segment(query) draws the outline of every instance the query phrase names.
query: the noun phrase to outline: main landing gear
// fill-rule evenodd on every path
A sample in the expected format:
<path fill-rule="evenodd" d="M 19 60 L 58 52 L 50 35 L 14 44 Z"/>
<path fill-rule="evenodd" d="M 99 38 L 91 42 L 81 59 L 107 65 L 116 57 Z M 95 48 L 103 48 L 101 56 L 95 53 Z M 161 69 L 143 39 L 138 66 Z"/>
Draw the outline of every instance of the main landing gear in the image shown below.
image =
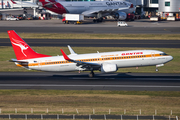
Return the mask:
<path fill-rule="evenodd" d="M 95 23 L 98 22 L 96 23 L 101 22 L 103 21 L 103 18 L 98 18 L 100 19 L 94 19 L 93 22 Z"/>
<path fill-rule="evenodd" d="M 94 73 L 93 70 L 92 70 L 89 75 L 90 78 L 94 77 Z"/>

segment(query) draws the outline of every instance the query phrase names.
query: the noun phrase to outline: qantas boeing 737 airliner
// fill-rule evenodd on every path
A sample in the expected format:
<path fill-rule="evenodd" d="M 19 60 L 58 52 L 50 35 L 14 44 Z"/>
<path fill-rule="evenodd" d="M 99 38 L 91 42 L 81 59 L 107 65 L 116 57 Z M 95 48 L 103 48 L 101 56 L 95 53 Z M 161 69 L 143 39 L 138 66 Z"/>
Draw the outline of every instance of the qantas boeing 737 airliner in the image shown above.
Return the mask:
<path fill-rule="evenodd" d="M 70 55 L 66 55 L 64 51 L 61 48 L 62 55 L 64 56 L 51 56 L 37 53 L 13 30 L 9 30 L 8 32 L 10 39 L 12 45 L 17 59 L 13 59 L 10 61 L 14 62 L 17 66 L 26 68 L 28 69 L 46 71 L 57 71 L 61 72 L 70 71 L 91 71 L 89 75 L 91 77 L 95 76 L 94 75 L 94 70 L 99 70 L 104 73 L 112 72 L 116 72 L 119 68 L 131 67 L 150 66 L 156 66 L 156 71 L 158 66 L 162 66 L 173 59 L 173 57 L 161 51 L 153 50 L 139 50 L 123 51 L 109 52 L 99 53 L 81 54 L 77 54 L 73 51 L 71 47 L 69 45 L 68 47 L 71 53 Z"/>

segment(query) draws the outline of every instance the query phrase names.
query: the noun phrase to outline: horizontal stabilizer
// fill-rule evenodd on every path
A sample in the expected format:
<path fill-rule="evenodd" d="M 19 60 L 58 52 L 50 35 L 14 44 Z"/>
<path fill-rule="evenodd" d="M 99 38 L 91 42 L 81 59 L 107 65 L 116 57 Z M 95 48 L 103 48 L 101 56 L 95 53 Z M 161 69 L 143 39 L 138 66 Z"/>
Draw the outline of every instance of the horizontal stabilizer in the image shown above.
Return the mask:
<path fill-rule="evenodd" d="M 28 61 L 21 61 L 16 59 L 12 59 L 10 60 L 9 61 L 9 62 L 13 62 L 24 63 L 28 63 Z"/>

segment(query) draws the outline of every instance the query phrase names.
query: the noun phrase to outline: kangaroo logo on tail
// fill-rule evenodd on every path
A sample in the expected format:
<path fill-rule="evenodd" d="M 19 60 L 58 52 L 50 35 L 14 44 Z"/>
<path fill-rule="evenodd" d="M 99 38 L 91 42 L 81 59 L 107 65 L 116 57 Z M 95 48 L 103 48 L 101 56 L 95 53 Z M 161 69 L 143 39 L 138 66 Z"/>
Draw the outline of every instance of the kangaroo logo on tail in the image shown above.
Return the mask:
<path fill-rule="evenodd" d="M 34 58 L 51 57 L 48 55 L 40 54 L 35 52 L 20 36 L 13 30 L 9 30 L 8 32 L 10 40 L 12 44 L 17 60 L 33 59 Z"/>
<path fill-rule="evenodd" d="M 13 44 L 21 48 L 21 52 L 27 57 L 27 55 L 24 53 L 24 50 L 27 50 L 29 48 L 28 45 L 25 42 L 22 42 L 13 38 L 12 37 L 13 41 L 11 41 L 13 45 Z M 25 44 L 23 45 L 23 44 Z M 14 42 L 13 42 L 14 41 Z"/>

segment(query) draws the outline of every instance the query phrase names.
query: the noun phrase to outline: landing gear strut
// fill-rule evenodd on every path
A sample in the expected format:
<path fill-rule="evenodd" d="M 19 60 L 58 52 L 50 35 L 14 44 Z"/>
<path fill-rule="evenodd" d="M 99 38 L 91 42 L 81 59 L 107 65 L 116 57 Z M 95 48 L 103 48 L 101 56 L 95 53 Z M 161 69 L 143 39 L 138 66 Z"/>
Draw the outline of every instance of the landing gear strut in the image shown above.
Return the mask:
<path fill-rule="evenodd" d="M 158 67 L 164 66 L 164 64 L 159 64 L 157 65 L 156 66 L 156 72 L 160 71 L 158 69 Z"/>
<path fill-rule="evenodd" d="M 94 72 L 92 70 L 89 75 L 90 78 L 94 77 Z"/>

